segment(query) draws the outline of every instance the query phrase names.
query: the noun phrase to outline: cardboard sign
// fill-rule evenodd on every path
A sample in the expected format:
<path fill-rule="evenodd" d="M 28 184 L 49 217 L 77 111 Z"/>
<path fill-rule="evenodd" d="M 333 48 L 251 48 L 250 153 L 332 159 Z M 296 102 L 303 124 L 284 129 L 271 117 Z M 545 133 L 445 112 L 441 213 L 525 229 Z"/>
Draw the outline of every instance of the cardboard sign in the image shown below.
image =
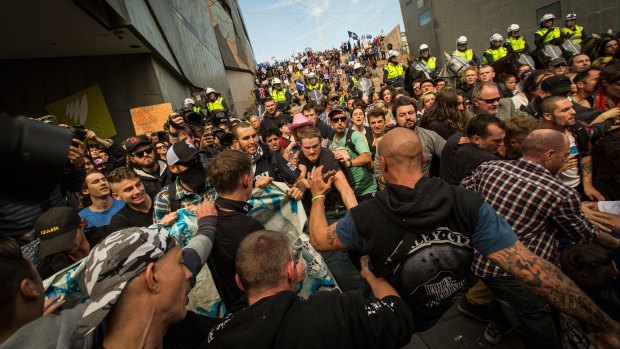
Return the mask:
<path fill-rule="evenodd" d="M 130 112 L 136 135 L 144 134 L 149 131 L 157 131 L 162 130 L 164 124 L 173 110 L 171 103 L 165 103 L 154 105 L 141 107 L 130 109 Z"/>

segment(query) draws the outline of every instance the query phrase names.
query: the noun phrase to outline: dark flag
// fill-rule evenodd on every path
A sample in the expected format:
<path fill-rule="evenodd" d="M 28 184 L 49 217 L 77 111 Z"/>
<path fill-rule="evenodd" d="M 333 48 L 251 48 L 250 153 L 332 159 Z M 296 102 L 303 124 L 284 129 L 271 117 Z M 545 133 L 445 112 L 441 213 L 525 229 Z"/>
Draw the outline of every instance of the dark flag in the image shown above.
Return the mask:
<path fill-rule="evenodd" d="M 358 40 L 358 36 L 354 33 L 350 31 L 348 31 L 349 38 L 352 38 L 354 40 Z"/>

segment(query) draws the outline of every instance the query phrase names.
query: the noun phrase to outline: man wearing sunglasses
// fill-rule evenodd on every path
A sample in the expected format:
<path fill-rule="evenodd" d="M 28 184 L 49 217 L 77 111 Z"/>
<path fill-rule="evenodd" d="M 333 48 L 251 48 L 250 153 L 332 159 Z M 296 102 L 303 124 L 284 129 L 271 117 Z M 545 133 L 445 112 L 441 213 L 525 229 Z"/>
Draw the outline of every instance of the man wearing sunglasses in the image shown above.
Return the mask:
<path fill-rule="evenodd" d="M 549 71 L 555 75 L 563 75 L 568 72 L 568 67 L 567 63 L 565 59 L 561 57 L 559 57 L 551 60 L 549 64 Z"/>
<path fill-rule="evenodd" d="M 138 175 L 145 188 L 148 195 L 153 198 L 161 191 L 162 187 L 170 183 L 172 179 L 166 163 L 158 159 L 157 155 L 153 149 L 149 140 L 146 136 L 141 135 L 129 138 L 125 145 L 129 167 L 133 169 Z"/>

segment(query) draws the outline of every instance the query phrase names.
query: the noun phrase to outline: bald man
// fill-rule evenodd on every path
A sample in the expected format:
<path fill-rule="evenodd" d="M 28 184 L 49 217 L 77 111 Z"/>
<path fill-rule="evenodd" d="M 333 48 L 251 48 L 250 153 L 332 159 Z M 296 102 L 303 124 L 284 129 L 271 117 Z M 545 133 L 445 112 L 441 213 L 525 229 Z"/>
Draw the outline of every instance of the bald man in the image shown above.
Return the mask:
<path fill-rule="evenodd" d="M 556 234 L 565 233 L 573 243 L 586 243 L 595 240 L 614 248 L 617 244 L 614 238 L 602 232 L 588 221 L 581 208 L 580 195 L 576 190 L 565 185 L 555 178 L 570 153 L 568 137 L 562 133 L 551 129 L 534 130 L 522 142 L 523 157 L 517 160 L 507 161 L 489 161 L 478 166 L 470 175 L 461 182 L 462 187 L 481 193 L 487 203 L 512 226 L 521 243 L 541 258 L 552 261 L 558 253 Z M 506 317 L 492 319 L 494 323 L 490 324 L 489 328 L 509 328 L 506 318 L 519 335 L 527 348 L 561 348 L 557 327 L 556 328 L 549 303 L 546 299 L 532 292 L 513 276 L 493 264 L 492 260 L 476 254 L 474 265 L 474 272 L 496 295 Z"/>
<path fill-rule="evenodd" d="M 567 314 L 610 332 L 611 340 L 617 339 L 614 334 L 620 334 L 620 326 L 599 309 L 575 284 L 552 264 L 532 253 L 519 241 L 509 225 L 483 199 L 481 195 L 462 188 L 449 185 L 441 179 L 422 177 L 422 151 L 419 139 L 413 130 L 397 128 L 385 134 L 380 143 L 379 154 L 381 171 L 387 183 L 384 191 L 378 192 L 374 199 L 366 201 L 351 209 L 344 218 L 329 226 L 325 218 L 323 196 L 334 179 L 322 175 L 320 167 L 313 170 L 311 176 L 312 207 L 310 217 L 310 237 L 312 245 L 319 251 L 350 249 L 369 255 L 371 268 L 375 275 L 386 278 L 395 288 L 412 310 L 416 332 L 431 328 L 464 290 L 471 276 L 471 265 L 476 251 L 529 286 L 534 293 L 546 295 L 551 303 Z"/>

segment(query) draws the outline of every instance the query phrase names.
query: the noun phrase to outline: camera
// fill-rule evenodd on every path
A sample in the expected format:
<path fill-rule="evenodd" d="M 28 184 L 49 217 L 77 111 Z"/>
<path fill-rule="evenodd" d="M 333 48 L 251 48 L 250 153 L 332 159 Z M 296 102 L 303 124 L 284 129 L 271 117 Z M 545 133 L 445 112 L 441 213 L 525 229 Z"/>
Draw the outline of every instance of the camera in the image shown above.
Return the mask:
<path fill-rule="evenodd" d="M 233 141 L 232 134 L 225 131 L 219 128 L 214 128 L 211 133 L 214 137 L 218 139 L 219 142 L 222 146 L 227 147 L 231 146 Z"/>
<path fill-rule="evenodd" d="M 87 129 L 82 125 L 74 125 L 76 126 L 71 126 L 70 125 L 69 130 L 73 136 L 73 138 L 77 139 L 83 142 L 84 142 L 87 133 Z"/>
<path fill-rule="evenodd" d="M 204 115 L 201 113 L 194 112 L 193 108 L 192 107 L 188 107 L 186 108 L 182 108 L 177 110 L 176 112 L 183 117 L 184 120 L 187 124 L 195 126 L 199 126 L 203 124 L 204 120 Z"/>

